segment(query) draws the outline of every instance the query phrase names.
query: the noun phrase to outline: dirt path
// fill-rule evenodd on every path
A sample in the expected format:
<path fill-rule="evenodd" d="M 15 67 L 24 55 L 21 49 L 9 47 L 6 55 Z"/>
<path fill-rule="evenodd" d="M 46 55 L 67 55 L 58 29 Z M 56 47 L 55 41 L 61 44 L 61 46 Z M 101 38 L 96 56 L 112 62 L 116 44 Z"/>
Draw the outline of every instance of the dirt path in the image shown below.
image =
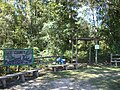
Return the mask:
<path fill-rule="evenodd" d="M 65 78 L 53 80 L 50 81 L 46 80 L 42 80 L 38 78 L 36 78 L 36 79 L 28 81 L 24 83 L 22 83 L 18 85 L 13 86 L 8 89 L 4 89 L 7 90 L 99 90 L 94 88 L 96 87 L 90 85 L 90 83 L 86 81 L 78 80 L 73 79 L 75 78 Z"/>
<path fill-rule="evenodd" d="M 120 88 L 119 84 L 120 78 L 120 73 L 119 75 L 120 69 L 118 68 L 108 68 L 94 67 L 90 67 L 88 68 L 81 68 L 77 70 L 65 70 L 56 72 L 48 71 L 50 70 L 46 71 L 40 72 L 40 76 L 37 78 L 29 77 L 31 76 L 25 77 L 27 82 L 21 83 L 19 79 L 18 81 L 14 80 L 13 82 L 8 83 L 7 89 L 4 90 L 119 90 Z"/>
<path fill-rule="evenodd" d="M 66 70 L 55 72 L 47 71 L 39 72 L 42 74 L 37 78 L 26 77 L 26 82 L 23 83 L 19 82 L 21 80 L 16 81 L 18 80 L 13 81 L 13 84 L 12 82 L 8 83 L 8 88 L 3 90 L 119 90 L 120 88 L 120 70 L 119 68 L 106 68 L 96 67 L 92 67 L 90 68 L 83 68 L 76 70 Z"/>

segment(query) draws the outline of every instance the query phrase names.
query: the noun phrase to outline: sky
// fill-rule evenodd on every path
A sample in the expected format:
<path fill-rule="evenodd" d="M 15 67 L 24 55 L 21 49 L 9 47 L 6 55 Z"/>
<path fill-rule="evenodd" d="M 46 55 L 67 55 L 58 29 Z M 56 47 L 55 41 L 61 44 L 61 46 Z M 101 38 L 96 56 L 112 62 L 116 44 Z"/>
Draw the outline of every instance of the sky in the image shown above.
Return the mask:
<path fill-rule="evenodd" d="M 94 7 L 93 11 L 89 6 L 83 6 L 79 8 L 78 11 L 78 16 L 76 17 L 82 17 L 83 18 L 94 26 L 96 26 L 97 27 L 98 25 L 99 27 L 102 21 L 97 19 L 97 11 Z"/>
<path fill-rule="evenodd" d="M 85 5 L 84 5 L 78 9 L 78 16 L 76 17 L 82 17 L 83 18 L 94 26 L 99 27 L 97 26 L 101 26 L 100 25 L 102 21 L 103 20 L 98 20 L 97 17 L 97 13 L 96 15 L 97 11 L 95 8 L 92 10 L 91 9 L 88 4 L 87 6 Z M 19 0 L 11 0 L 14 4 L 15 7 L 18 8 L 18 5 Z M 24 4 L 19 7 L 20 8 L 23 10 L 24 13 L 22 14 L 26 14 L 24 11 L 25 11 L 25 7 L 26 7 Z M 9 1 L 10 4 L 10 1 L 8 0 L 5 0 L 6 2 Z M 79 2 L 76 0 L 74 0 L 74 2 Z M 24 0 L 25 4 L 27 0 Z M 17 13 L 16 12 L 16 14 L 17 14 Z M 93 17 L 94 17 L 94 18 L 93 19 Z"/>

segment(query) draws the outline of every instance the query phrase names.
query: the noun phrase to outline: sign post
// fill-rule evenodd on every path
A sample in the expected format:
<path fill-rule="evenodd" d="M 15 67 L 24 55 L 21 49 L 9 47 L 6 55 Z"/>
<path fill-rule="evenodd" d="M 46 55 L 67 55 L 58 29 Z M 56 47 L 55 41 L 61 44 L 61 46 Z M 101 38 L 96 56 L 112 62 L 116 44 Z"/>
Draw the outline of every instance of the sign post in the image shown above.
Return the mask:
<path fill-rule="evenodd" d="M 98 59 L 97 61 L 98 57 L 98 53 L 99 45 L 98 46 L 97 42 L 96 40 L 95 51 L 96 49 L 95 58 L 95 62 L 97 65 Z"/>
<path fill-rule="evenodd" d="M 95 49 L 99 49 L 99 45 L 95 45 Z"/>
<path fill-rule="evenodd" d="M 4 49 L 4 65 L 8 66 L 15 65 L 29 65 L 33 64 L 34 59 L 33 56 L 33 50 L 31 49 Z"/>

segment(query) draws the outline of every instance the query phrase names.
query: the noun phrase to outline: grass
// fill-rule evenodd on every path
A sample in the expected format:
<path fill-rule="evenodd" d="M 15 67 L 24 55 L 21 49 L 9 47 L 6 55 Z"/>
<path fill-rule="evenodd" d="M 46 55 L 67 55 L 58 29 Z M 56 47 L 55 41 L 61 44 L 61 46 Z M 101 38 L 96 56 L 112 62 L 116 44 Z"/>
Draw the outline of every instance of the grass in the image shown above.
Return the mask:
<path fill-rule="evenodd" d="M 80 68 L 76 70 L 66 70 L 55 72 L 48 72 L 44 75 L 41 77 L 38 78 L 49 80 L 52 80 L 64 78 L 73 78 L 77 81 L 81 80 L 86 81 L 97 88 L 97 89 L 108 90 L 120 90 L 120 68 L 110 67 L 94 67 L 88 66 L 90 67 L 86 67 Z"/>
<path fill-rule="evenodd" d="M 101 66 L 102 67 L 93 66 L 95 67 L 91 66 L 86 66 L 82 67 L 78 68 L 80 69 L 74 70 L 66 70 L 55 72 L 49 70 L 42 72 L 39 73 L 44 73 L 42 75 L 37 78 L 38 81 L 42 83 L 41 81 L 43 81 L 43 87 L 45 83 L 48 83 L 48 85 L 50 81 L 61 79 L 67 79 L 67 78 L 71 80 L 73 81 L 71 82 L 78 82 L 76 83 L 80 84 L 80 88 L 82 84 L 84 86 L 90 85 L 98 89 L 94 89 L 96 90 L 120 90 L 120 68 L 113 67 L 109 67 Z M 21 83 L 17 83 L 14 85 L 19 84 Z M 29 82 L 29 79 L 26 81 Z M 36 79 L 34 81 L 33 79 L 34 84 L 36 82 L 34 82 Z"/>

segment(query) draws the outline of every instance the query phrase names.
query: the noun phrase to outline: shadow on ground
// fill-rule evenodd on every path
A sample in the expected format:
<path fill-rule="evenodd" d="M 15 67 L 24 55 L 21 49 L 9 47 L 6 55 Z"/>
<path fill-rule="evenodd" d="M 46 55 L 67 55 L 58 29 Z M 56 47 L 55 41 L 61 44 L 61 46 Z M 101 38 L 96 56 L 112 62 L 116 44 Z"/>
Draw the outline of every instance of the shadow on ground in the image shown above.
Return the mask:
<path fill-rule="evenodd" d="M 33 78 L 33 77 L 27 79 L 25 83 L 22 83 L 17 81 L 17 83 L 14 82 L 13 84 L 10 83 L 7 89 L 18 90 L 34 90 L 32 89 L 41 90 L 70 90 L 68 89 L 77 90 L 83 90 L 81 89 L 88 90 L 120 90 L 120 68 L 106 67 L 93 67 L 89 66 L 91 67 L 80 68 L 76 70 L 65 70 L 56 72 L 46 71 L 45 70 L 44 75 L 42 75 L 37 78 Z"/>

